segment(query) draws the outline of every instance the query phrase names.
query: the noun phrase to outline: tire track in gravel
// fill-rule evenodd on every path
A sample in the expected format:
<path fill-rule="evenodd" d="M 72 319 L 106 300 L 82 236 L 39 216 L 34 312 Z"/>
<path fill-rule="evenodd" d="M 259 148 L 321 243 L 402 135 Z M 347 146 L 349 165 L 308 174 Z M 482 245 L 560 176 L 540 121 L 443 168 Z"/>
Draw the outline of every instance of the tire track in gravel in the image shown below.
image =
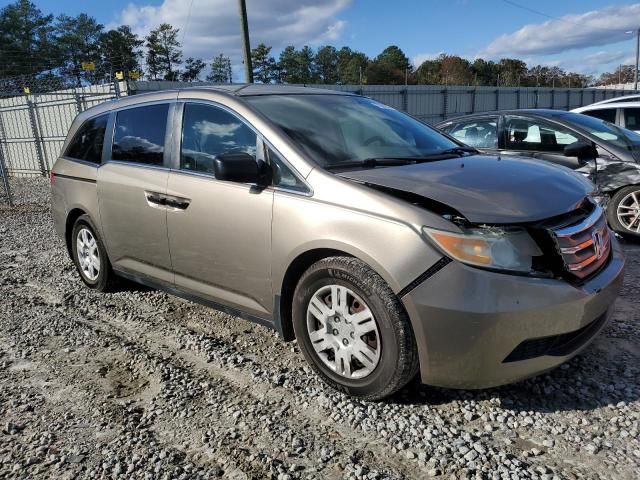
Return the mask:
<path fill-rule="evenodd" d="M 384 456 L 388 448 L 380 442 L 364 439 L 362 435 L 354 435 L 353 431 L 328 420 L 327 413 L 314 408 L 300 409 L 284 389 L 272 390 L 272 386 L 264 383 L 256 384 L 253 380 L 221 366 L 213 364 L 192 351 L 181 349 L 177 339 L 166 335 L 167 328 L 155 332 L 142 328 L 129 320 L 116 316 L 103 314 L 99 309 L 88 308 L 84 313 L 88 318 L 72 318 L 66 313 L 67 320 L 91 329 L 99 336 L 112 339 L 130 349 L 134 347 L 152 358 L 158 357 L 180 369 L 201 384 L 214 380 L 216 389 L 228 391 L 239 411 L 251 409 L 256 403 L 266 409 L 256 413 L 278 419 L 284 432 L 294 432 L 303 426 L 297 415 L 303 416 L 306 420 L 303 425 L 308 428 L 313 426 L 313 433 L 305 432 L 305 437 L 312 437 L 306 447 L 312 447 L 316 456 L 322 458 L 322 451 L 339 452 L 340 447 L 335 445 L 345 442 L 352 448 L 373 451 L 367 458 L 366 468 L 386 471 L 395 476 L 415 476 L 419 474 L 410 466 Z M 35 288 L 37 294 L 46 302 L 56 305 L 62 302 L 59 292 L 49 285 L 29 283 L 27 287 Z M 172 431 L 175 422 L 169 421 L 162 425 L 161 419 L 156 417 L 153 428 L 160 438 L 168 436 L 162 432 Z M 230 430 L 237 424 L 236 419 L 218 416 L 216 427 L 222 426 Z M 272 432 L 268 435 L 258 433 L 259 444 L 268 445 L 275 440 Z M 199 429 L 192 429 L 190 437 L 195 441 L 206 433 L 206 427 Z M 234 459 L 243 454 L 248 457 L 256 453 L 239 451 L 232 452 Z M 317 464 L 302 458 L 306 470 L 314 468 Z M 186 449 L 192 454 L 200 453 L 200 448 Z M 286 441 L 290 435 L 286 433 L 281 439 Z M 67 308 L 73 308 L 73 303 L 68 301 Z M 331 444 L 325 440 L 330 438 L 334 440 Z M 141 310 L 149 310 L 148 304 Z M 387 462 L 379 462 L 382 457 Z M 271 405 L 279 405 L 277 409 Z"/>

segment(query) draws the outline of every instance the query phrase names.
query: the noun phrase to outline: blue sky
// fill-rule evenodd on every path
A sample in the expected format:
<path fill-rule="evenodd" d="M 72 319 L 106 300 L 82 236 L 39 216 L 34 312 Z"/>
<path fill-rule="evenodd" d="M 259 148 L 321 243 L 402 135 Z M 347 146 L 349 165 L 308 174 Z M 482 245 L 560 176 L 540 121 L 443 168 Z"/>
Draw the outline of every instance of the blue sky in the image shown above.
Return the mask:
<path fill-rule="evenodd" d="M 275 55 L 287 44 L 316 46 L 327 43 L 338 46 L 347 45 L 373 57 L 391 43 L 400 46 L 415 63 L 443 52 L 458 54 L 472 59 L 478 56 L 496 59 L 505 56 L 520 58 L 530 63 L 541 63 L 590 74 L 614 69 L 618 64 L 634 62 L 635 44 L 633 36 L 624 32 L 640 27 L 640 3 L 631 1 L 557 0 L 420 0 L 391 2 L 379 0 L 247 0 L 252 45 L 263 42 L 273 46 Z M 120 0 L 81 2 L 74 0 L 35 0 L 36 5 L 46 13 L 64 13 L 72 15 L 85 11 L 109 27 L 128 22 L 141 36 L 164 20 L 180 28 L 185 54 L 209 59 L 221 52 L 231 56 L 236 64 L 240 57 L 236 0 Z"/>

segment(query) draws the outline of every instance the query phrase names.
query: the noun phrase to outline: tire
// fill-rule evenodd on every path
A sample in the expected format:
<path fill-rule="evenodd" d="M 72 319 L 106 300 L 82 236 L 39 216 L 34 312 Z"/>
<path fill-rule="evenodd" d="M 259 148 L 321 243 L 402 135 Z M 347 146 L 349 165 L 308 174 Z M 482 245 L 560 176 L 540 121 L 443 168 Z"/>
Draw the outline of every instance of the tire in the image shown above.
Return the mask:
<path fill-rule="evenodd" d="M 101 292 L 111 291 L 114 287 L 116 283 L 116 277 L 112 269 L 103 243 L 97 232 L 97 230 L 91 220 L 87 215 L 82 215 L 76 221 L 73 227 L 71 239 L 72 257 L 82 281 L 90 288 Z M 83 243 L 83 251 L 79 251 L 80 246 L 79 242 Z"/>
<path fill-rule="evenodd" d="M 315 372 L 328 384 L 335 389 L 365 400 L 378 400 L 391 395 L 403 387 L 417 374 L 419 367 L 416 343 L 409 319 L 400 301 L 382 278 L 361 260 L 349 257 L 329 257 L 316 262 L 303 274 L 294 292 L 292 316 L 295 335 L 304 356 Z M 333 295 L 339 300 L 334 302 Z"/>
<path fill-rule="evenodd" d="M 640 237 L 640 186 L 629 186 L 621 189 L 614 194 L 609 202 L 607 210 L 607 217 L 609 224 L 614 231 L 620 234 Z"/>

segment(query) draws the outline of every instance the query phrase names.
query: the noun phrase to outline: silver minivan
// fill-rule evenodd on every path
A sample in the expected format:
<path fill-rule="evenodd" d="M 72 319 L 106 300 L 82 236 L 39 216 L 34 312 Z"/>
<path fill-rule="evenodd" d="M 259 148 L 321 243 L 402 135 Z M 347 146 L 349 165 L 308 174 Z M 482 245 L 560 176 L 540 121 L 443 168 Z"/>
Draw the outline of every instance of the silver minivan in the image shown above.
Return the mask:
<path fill-rule="evenodd" d="M 400 389 L 418 373 L 425 384 L 460 388 L 483 388 L 516 381 L 556 367 L 583 349 L 605 325 L 622 282 L 624 259 L 617 241 L 608 228 L 601 208 L 591 197 L 592 183 L 564 167 L 527 160 L 482 155 L 407 115 L 363 96 L 325 90 L 269 85 L 227 86 L 141 94 L 93 107 L 76 117 L 51 175 L 52 209 L 58 234 L 62 237 L 85 285 L 103 292 L 113 287 L 120 276 L 256 322 L 276 330 L 286 341 L 295 339 L 310 365 L 330 386 L 366 399 L 380 399 Z"/>

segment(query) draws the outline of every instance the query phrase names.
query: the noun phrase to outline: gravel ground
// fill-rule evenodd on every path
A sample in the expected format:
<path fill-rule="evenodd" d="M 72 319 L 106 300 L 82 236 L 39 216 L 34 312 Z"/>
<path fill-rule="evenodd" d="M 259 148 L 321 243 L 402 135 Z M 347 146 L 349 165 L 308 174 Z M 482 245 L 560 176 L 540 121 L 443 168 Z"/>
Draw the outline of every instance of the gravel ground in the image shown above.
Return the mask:
<path fill-rule="evenodd" d="M 42 179 L 12 180 L 18 206 L 14 210 L 0 204 L 0 478 L 278 478 L 480 478 L 640 478 L 640 281 L 640 244 L 625 244 L 628 260 L 626 283 L 613 320 L 602 334 L 582 355 L 548 374 L 515 385 L 483 391 L 452 391 L 413 384 L 386 402 L 370 403 L 353 400 L 326 387 L 308 369 L 295 343 L 284 343 L 270 330 L 158 292 L 128 284 L 115 294 L 97 294 L 84 287 L 53 229 L 48 203 L 48 184 Z"/>

